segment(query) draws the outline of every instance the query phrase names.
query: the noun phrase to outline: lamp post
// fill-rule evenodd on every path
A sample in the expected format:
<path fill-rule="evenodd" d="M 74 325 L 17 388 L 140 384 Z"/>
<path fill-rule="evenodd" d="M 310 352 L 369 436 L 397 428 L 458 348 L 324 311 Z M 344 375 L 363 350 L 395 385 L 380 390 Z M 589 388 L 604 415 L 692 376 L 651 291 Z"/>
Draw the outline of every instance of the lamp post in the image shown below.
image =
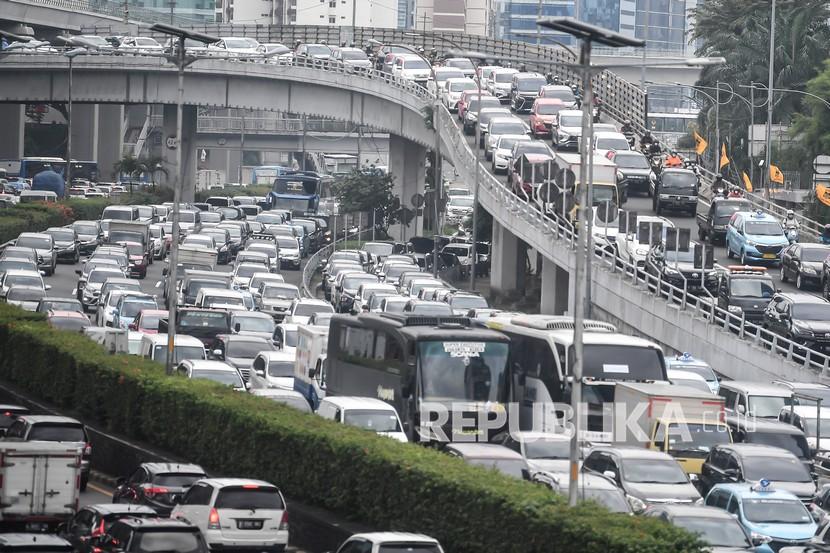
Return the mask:
<path fill-rule="evenodd" d="M 178 294 L 177 287 L 180 207 L 184 173 L 182 165 L 182 132 L 184 84 L 184 69 L 198 58 L 186 55 L 185 40 L 190 39 L 207 44 L 218 42 L 220 38 L 160 23 L 152 25 L 151 30 L 175 37 L 176 50 L 173 55 L 167 56 L 168 61 L 174 63 L 178 70 L 178 81 L 176 123 L 176 173 L 174 179 L 174 194 L 172 216 L 172 234 L 168 291 L 169 312 L 168 325 L 168 344 L 166 362 L 166 372 L 172 375 L 175 362 L 175 342 Z"/>
<path fill-rule="evenodd" d="M 75 48 L 62 54 L 68 58 L 68 91 L 67 114 L 67 136 L 66 159 L 66 174 L 65 178 L 67 193 L 71 185 L 72 151 L 72 109 L 73 101 L 72 97 L 73 81 L 73 60 L 76 56 L 87 52 L 82 48 Z"/>
<path fill-rule="evenodd" d="M 773 110 L 774 78 L 775 29 L 776 15 L 776 0 L 771 0 L 770 39 L 768 70 L 768 76 L 767 117 L 765 135 L 765 160 L 766 176 L 764 180 L 767 197 L 769 197 L 771 157 L 771 137 Z"/>

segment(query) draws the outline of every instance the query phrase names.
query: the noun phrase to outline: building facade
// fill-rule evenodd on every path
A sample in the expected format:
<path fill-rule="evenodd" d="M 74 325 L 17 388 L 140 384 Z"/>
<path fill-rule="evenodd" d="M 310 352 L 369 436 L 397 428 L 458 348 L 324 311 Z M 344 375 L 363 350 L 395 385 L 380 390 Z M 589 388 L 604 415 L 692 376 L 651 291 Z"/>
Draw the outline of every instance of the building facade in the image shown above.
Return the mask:
<path fill-rule="evenodd" d="M 484 36 L 496 36 L 496 7 L 495 0 L 416 0 L 415 8 L 414 27 L 417 31 L 456 32 Z"/>
<path fill-rule="evenodd" d="M 399 0 L 289 0 L 287 24 L 308 25 L 341 26 L 355 26 L 385 28 L 397 28 L 399 24 Z"/>
<path fill-rule="evenodd" d="M 696 8 L 699 0 L 619 0 L 619 31 L 626 35 L 645 39 L 647 43 L 647 48 L 654 50 L 674 51 L 680 53 L 690 52 L 692 48 L 688 43 L 688 33 L 691 29 L 692 20 L 689 14 L 690 10 Z"/>

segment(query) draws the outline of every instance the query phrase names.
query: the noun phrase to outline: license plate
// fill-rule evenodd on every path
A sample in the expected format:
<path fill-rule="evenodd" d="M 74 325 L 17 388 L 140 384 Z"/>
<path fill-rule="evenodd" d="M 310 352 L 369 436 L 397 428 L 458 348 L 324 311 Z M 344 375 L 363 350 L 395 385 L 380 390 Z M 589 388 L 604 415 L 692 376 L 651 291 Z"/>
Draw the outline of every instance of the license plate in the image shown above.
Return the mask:
<path fill-rule="evenodd" d="M 771 253 L 764 253 L 763 256 L 764 259 L 775 259 L 776 257 L 776 255 Z"/>
<path fill-rule="evenodd" d="M 238 520 L 237 525 L 238 529 L 247 530 L 260 530 L 263 525 L 263 520 Z"/>

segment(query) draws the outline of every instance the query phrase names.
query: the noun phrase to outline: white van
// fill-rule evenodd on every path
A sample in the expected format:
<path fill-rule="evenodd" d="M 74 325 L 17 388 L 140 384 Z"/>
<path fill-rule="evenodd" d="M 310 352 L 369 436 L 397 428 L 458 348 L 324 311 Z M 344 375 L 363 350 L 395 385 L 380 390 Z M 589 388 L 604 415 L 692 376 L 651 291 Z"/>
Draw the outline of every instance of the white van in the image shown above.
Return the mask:
<path fill-rule="evenodd" d="M 174 341 L 174 362 L 179 363 L 186 359 L 201 359 L 203 360 L 207 358 L 203 343 L 198 339 L 191 336 L 180 334 L 176 334 Z M 168 340 L 168 334 L 163 334 L 145 335 L 142 336 L 139 356 L 164 364 L 167 356 Z"/>

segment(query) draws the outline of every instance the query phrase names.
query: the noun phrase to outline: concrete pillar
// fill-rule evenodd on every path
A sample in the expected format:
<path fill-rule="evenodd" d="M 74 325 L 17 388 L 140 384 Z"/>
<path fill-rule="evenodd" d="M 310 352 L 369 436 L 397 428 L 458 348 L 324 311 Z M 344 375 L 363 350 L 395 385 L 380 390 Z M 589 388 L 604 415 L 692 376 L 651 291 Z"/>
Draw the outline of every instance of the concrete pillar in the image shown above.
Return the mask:
<path fill-rule="evenodd" d="M 423 195 L 425 183 L 425 162 L 426 148 L 399 136 L 390 135 L 389 146 L 389 171 L 395 178 L 394 192 L 400 199 L 402 206 L 413 210 L 412 198 L 416 193 Z M 390 233 L 404 241 L 413 236 L 423 235 L 423 215 L 419 215 L 405 228 L 401 225 L 396 225 L 397 228 L 390 228 Z"/>
<path fill-rule="evenodd" d="M 85 104 L 75 103 L 72 107 L 72 119 L 71 123 L 72 131 L 72 158 L 78 160 L 98 160 L 98 144 L 99 142 L 98 133 L 99 112 L 97 104 Z"/>
<path fill-rule="evenodd" d="M 125 106 L 116 104 L 98 104 L 97 156 L 93 159 L 98 160 L 100 179 L 106 181 L 113 180 L 115 176 L 114 166 L 122 157 L 124 138 L 123 122 L 125 114 Z"/>
<path fill-rule="evenodd" d="M 491 256 L 491 288 L 494 292 L 505 293 L 510 293 L 518 289 L 518 278 L 519 272 L 516 268 L 521 264 L 522 274 L 524 274 L 524 257 L 520 257 L 520 240 L 501 225 L 494 218 Z"/>
<path fill-rule="evenodd" d="M 567 270 L 563 269 L 547 258 L 543 258 L 541 278 L 541 299 L 540 312 L 544 314 L 563 315 L 569 311 L 574 291 L 572 281 Z"/>
<path fill-rule="evenodd" d="M 0 159 L 19 159 L 24 157 L 25 104 L 0 104 L 0 128 L 2 128 L 2 132 L 0 132 Z"/>
<path fill-rule="evenodd" d="M 183 177 L 182 190 L 182 201 L 193 201 L 195 197 L 196 173 L 196 142 L 197 110 L 196 106 L 184 105 L 183 109 L 182 128 L 182 137 L 180 137 L 180 146 L 182 150 Z M 179 169 L 176 165 L 176 105 L 165 105 L 163 109 L 163 156 L 166 160 L 165 166 L 168 172 L 168 176 L 165 180 L 165 184 L 172 185 Z"/>

